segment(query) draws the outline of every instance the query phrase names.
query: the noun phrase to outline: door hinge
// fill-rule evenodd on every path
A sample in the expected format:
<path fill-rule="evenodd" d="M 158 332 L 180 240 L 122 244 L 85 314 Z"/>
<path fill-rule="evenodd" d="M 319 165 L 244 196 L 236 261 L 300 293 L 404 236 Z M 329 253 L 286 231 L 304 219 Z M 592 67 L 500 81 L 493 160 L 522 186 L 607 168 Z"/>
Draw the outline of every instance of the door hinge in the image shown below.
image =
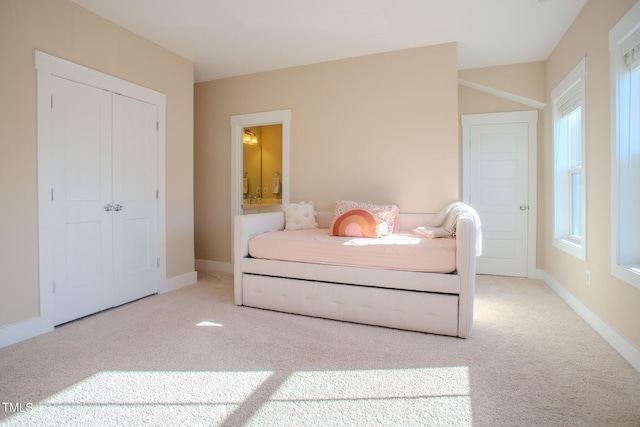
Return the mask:
<path fill-rule="evenodd" d="M 50 196 L 51 201 L 54 201 L 54 189 L 52 188 L 51 187 Z"/>
<path fill-rule="evenodd" d="M 159 121 L 157 121 L 156 124 L 156 131 L 159 131 Z"/>
<path fill-rule="evenodd" d="M 50 106 L 52 110 L 53 108 L 53 97 L 51 94 L 50 101 Z"/>
<path fill-rule="evenodd" d="M 56 292 L 56 283 L 55 281 L 56 280 L 52 281 L 52 290 L 55 295 Z"/>
<path fill-rule="evenodd" d="M 159 189 L 157 189 L 156 192 L 156 200 L 159 200 Z"/>
<path fill-rule="evenodd" d="M 157 258 L 157 268 L 161 267 L 160 266 L 160 258 Z"/>

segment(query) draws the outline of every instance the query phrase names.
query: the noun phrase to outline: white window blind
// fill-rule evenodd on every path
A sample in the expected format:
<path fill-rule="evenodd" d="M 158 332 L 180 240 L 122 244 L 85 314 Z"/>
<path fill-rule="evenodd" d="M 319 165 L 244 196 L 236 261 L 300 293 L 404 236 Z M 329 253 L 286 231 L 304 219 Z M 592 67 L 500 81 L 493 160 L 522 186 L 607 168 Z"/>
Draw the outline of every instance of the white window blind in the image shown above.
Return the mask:
<path fill-rule="evenodd" d="M 581 93 L 574 93 L 565 100 L 560 100 L 560 105 L 558 109 L 559 115 L 560 117 L 564 117 L 570 114 L 577 109 L 581 107 L 582 103 L 582 98 Z"/>
<path fill-rule="evenodd" d="M 633 70 L 638 67 L 640 67 L 640 30 L 638 30 L 625 40 L 621 45 L 621 52 L 623 56 L 625 65 L 629 70 Z"/>

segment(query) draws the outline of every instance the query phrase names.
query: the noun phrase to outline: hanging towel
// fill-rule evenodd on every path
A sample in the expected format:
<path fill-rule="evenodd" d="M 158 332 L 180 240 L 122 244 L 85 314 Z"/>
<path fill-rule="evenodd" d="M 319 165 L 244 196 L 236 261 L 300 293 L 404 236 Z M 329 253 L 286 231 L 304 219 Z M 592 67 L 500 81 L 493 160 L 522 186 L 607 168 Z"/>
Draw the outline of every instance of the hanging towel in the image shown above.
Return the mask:
<path fill-rule="evenodd" d="M 280 178 L 276 177 L 274 177 L 272 183 L 272 192 L 275 196 L 276 195 L 280 194 Z"/>

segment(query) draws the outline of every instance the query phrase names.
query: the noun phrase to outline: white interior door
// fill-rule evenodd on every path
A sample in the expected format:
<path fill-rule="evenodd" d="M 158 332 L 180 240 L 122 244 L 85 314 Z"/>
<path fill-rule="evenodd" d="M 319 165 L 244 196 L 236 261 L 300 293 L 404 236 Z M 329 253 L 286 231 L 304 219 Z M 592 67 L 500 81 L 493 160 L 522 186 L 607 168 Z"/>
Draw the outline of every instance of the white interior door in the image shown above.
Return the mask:
<path fill-rule="evenodd" d="M 529 277 L 535 276 L 536 260 L 536 183 L 537 111 L 462 115 L 463 139 L 463 200 L 476 209 L 482 222 L 482 254 L 477 260 L 477 273 Z"/>
<path fill-rule="evenodd" d="M 111 182 L 112 166 L 111 151 L 111 93 L 55 77 L 52 82 L 52 134 L 53 152 L 52 215 L 54 247 L 53 254 L 54 288 L 54 324 L 60 324 L 113 306 L 112 231 L 112 214 L 103 207 L 111 202 L 112 187 Z"/>
<path fill-rule="evenodd" d="M 483 244 L 482 254 L 477 261 L 477 272 L 484 274 L 492 274 L 527 277 L 527 253 L 528 247 L 527 236 L 529 203 L 528 198 L 528 169 L 527 144 L 528 128 L 526 123 L 511 124 L 479 125 L 471 126 L 470 133 L 470 203 L 477 211 L 482 222 Z"/>
<path fill-rule="evenodd" d="M 157 215 L 158 211 L 157 174 L 157 106 L 126 97 L 113 94 L 113 203 L 114 207 L 113 222 L 114 269 L 114 285 L 115 305 L 125 303 L 157 292 L 156 278 L 157 270 Z"/>

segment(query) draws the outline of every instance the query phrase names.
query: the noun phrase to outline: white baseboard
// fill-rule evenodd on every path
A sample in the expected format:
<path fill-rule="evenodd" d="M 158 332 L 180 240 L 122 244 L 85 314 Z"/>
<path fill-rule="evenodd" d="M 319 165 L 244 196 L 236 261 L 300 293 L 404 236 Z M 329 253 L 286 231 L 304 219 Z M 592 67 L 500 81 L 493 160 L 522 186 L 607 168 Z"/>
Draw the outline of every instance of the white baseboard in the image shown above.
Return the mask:
<path fill-rule="evenodd" d="M 41 329 L 41 325 L 42 323 L 40 317 L 38 317 L 2 327 L 0 327 L 0 348 L 8 346 L 37 336 L 44 333 Z"/>
<path fill-rule="evenodd" d="M 196 259 L 195 262 L 195 267 L 197 271 L 218 271 L 233 274 L 233 265 L 230 263 L 206 260 Z"/>
<path fill-rule="evenodd" d="M 546 276 L 545 272 L 542 270 L 535 268 L 531 270 L 530 270 L 528 274 L 527 278 L 537 280 L 543 280 Z"/>
<path fill-rule="evenodd" d="M 566 302 L 573 310 L 607 342 L 629 363 L 640 373 L 640 349 L 637 348 L 618 332 L 607 324 L 576 298 L 562 285 L 544 271 L 542 271 L 542 280 Z"/>
<path fill-rule="evenodd" d="M 183 287 L 191 285 L 197 282 L 197 271 L 186 273 L 181 275 L 170 278 L 167 278 L 164 284 L 160 283 L 158 287 L 158 293 L 162 294 L 168 292 L 179 289 Z"/>
<path fill-rule="evenodd" d="M 43 323 L 41 317 L 38 317 L 13 324 L 0 327 L 0 348 L 1 348 L 32 338 L 54 329 L 47 330 L 43 330 Z M 163 293 L 178 289 L 196 283 L 197 281 L 197 272 L 193 271 L 182 275 L 167 279 L 164 284 L 160 283 L 158 289 L 158 293 Z"/>

